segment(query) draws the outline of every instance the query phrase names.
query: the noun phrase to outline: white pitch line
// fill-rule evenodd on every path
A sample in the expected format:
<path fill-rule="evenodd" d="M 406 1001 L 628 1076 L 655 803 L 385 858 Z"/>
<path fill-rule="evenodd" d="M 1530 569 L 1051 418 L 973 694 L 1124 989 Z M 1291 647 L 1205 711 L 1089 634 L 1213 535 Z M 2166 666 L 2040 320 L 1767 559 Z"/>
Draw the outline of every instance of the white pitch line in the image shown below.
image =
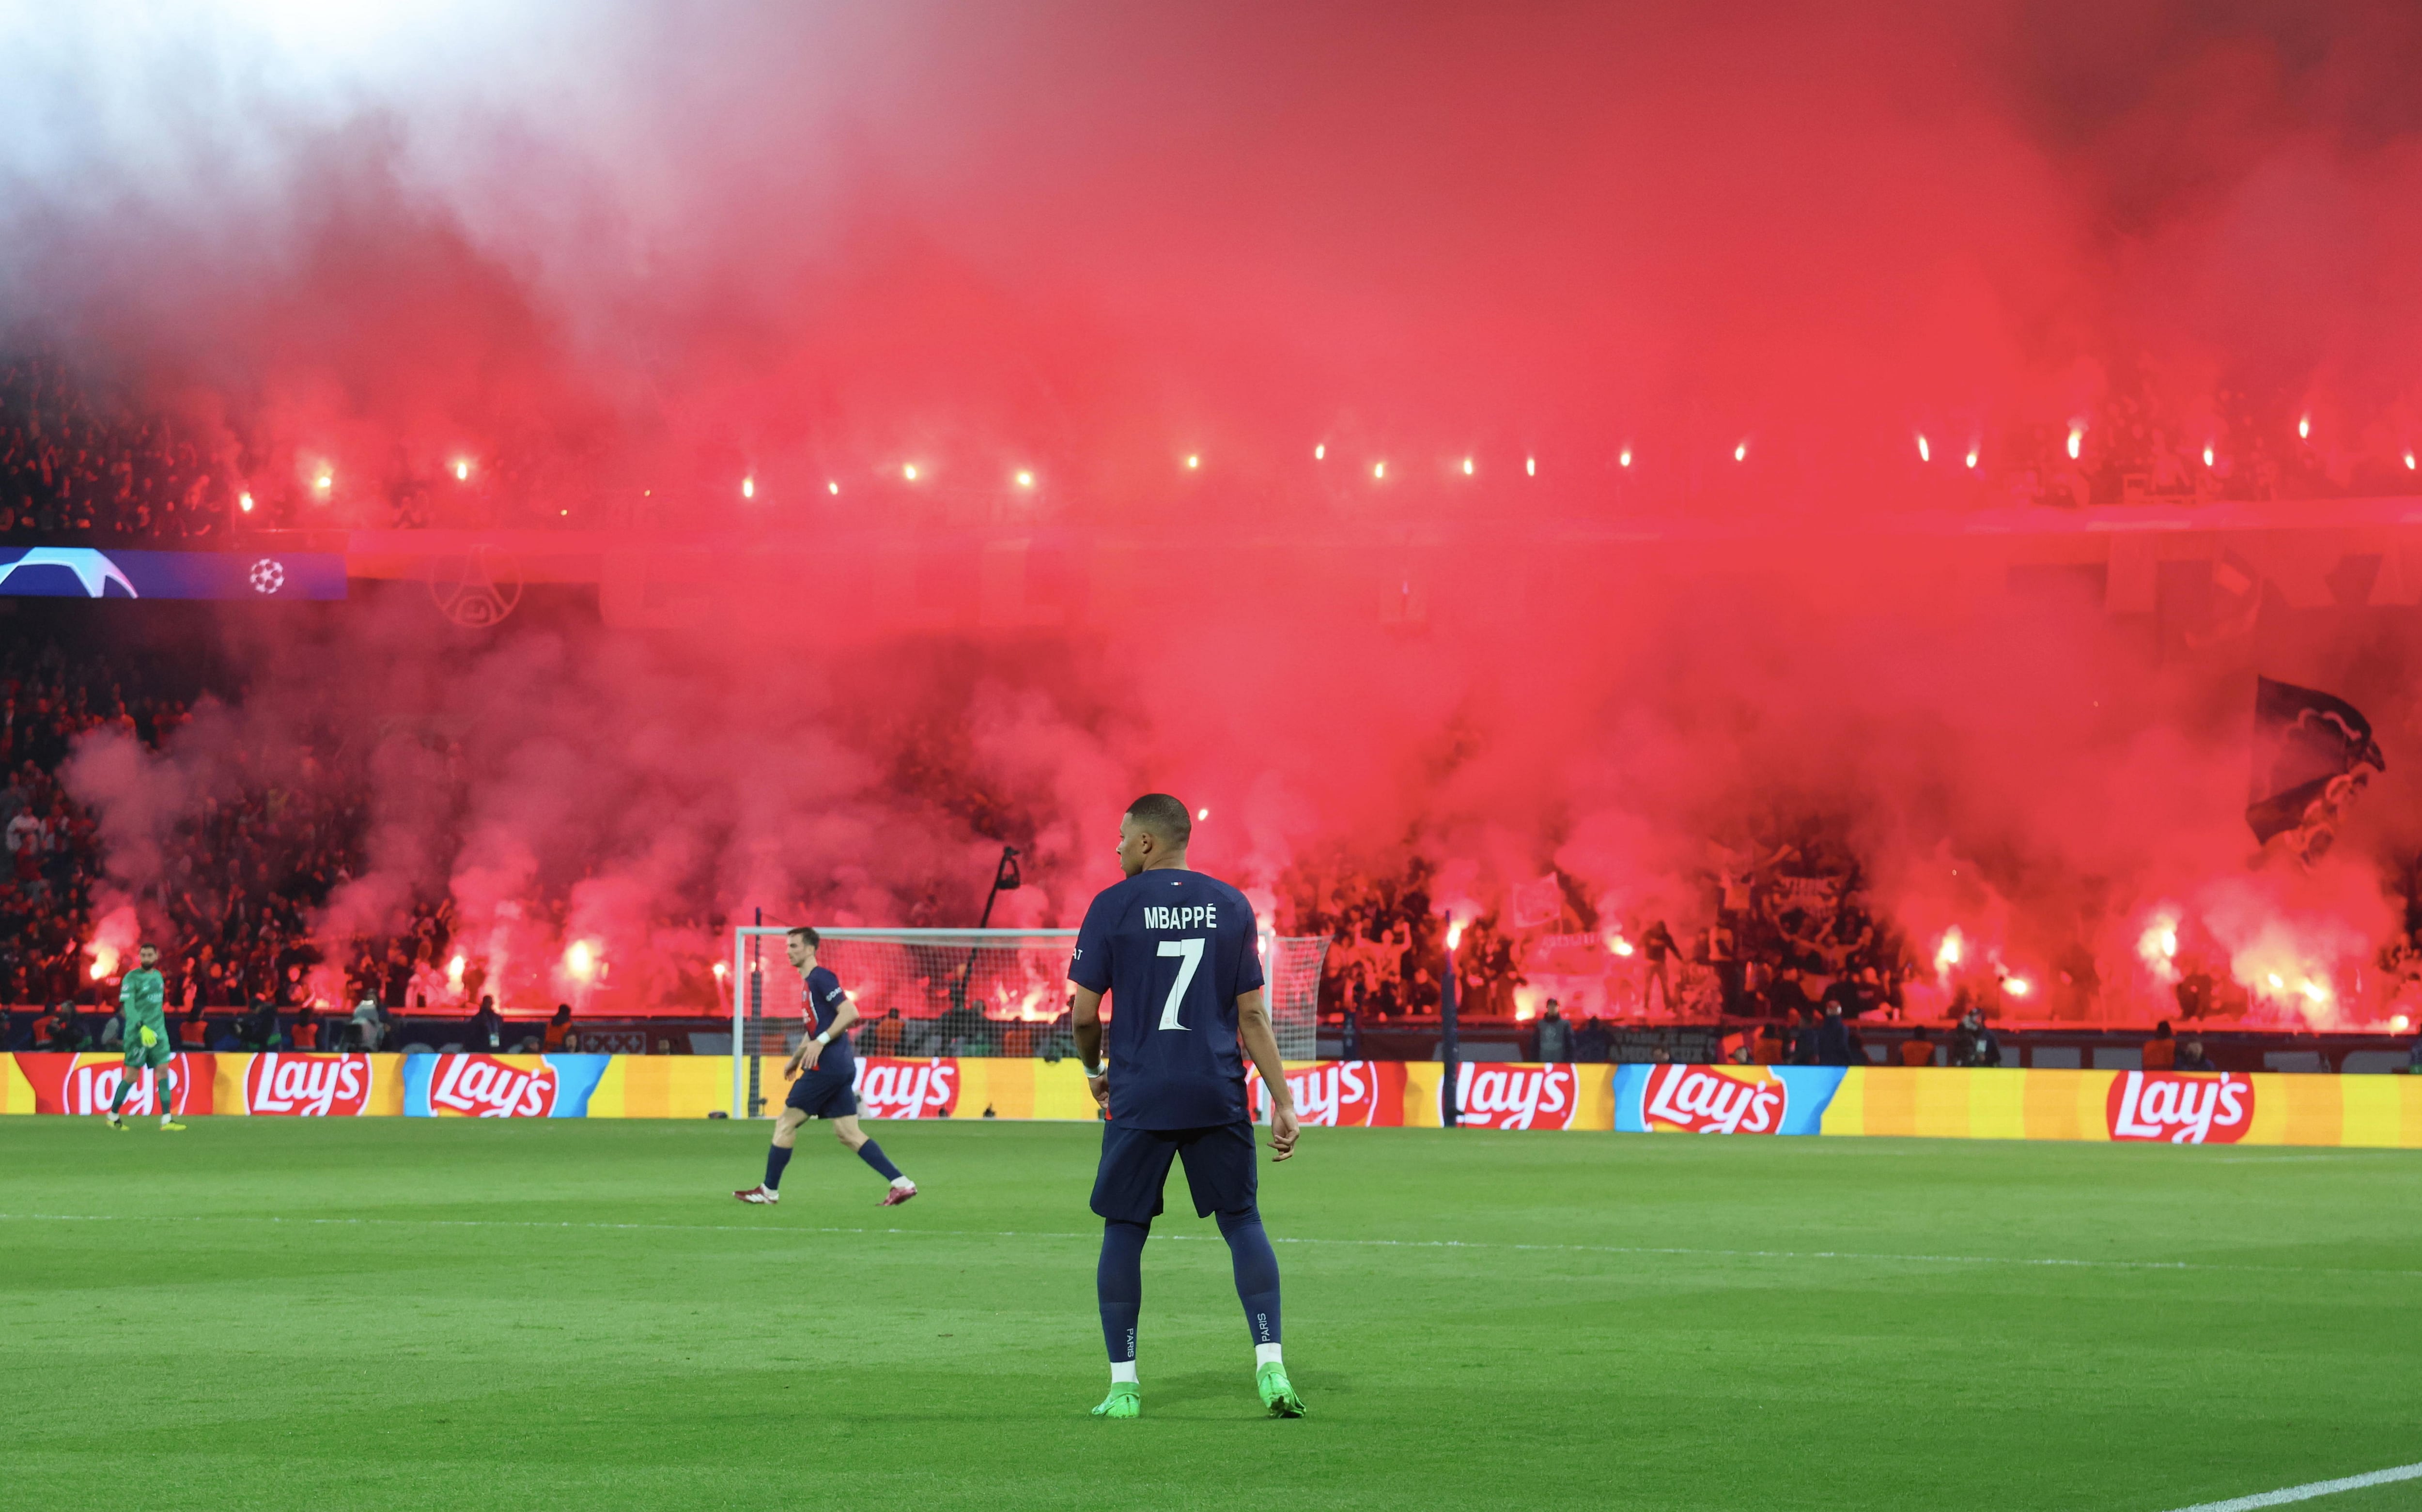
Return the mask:
<path fill-rule="evenodd" d="M 2278 1275 L 2331 1275 L 2422 1279 L 2422 1270 L 2350 1268 L 2262 1267 L 2173 1261 L 2144 1261 L 1821 1251 L 1817 1252 L 1378 1238 L 1337 1238 L 1270 1236 L 1271 1243 L 1313 1247 L 1368 1247 L 1802 1261 L 1809 1260 Z M 896 1227 L 733 1225 L 574 1221 L 208 1215 L 149 1216 L 0 1213 L 0 1221 L 106 1222 L 212 1222 L 349 1226 L 386 1226 L 746 1234 L 770 1236 L 820 1234 L 882 1236 L 999 1237 L 1093 1242 L 1099 1232 L 944 1230 Z M 1155 1236 L 1175 1242 L 1226 1242 L 1211 1235 L 1162 1234 Z"/>
<path fill-rule="evenodd" d="M 2422 1462 L 2327 1481 L 2318 1481 L 2286 1488 L 2177 1509 L 2177 1512 L 2252 1512 L 2256 1509 L 2286 1504 L 2383 1485 L 2422 1478 Z"/>

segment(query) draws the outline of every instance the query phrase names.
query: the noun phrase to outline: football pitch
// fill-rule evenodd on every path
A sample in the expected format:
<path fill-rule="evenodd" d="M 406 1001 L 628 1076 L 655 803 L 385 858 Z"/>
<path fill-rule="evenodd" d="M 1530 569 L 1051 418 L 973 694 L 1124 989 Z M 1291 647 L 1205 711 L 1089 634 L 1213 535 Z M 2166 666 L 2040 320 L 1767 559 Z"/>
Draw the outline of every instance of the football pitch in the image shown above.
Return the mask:
<path fill-rule="evenodd" d="M 1284 1272 L 1287 1359 L 1311 1417 L 1264 1419 L 1224 1248 L 1176 1179 L 1145 1260 L 1141 1421 L 1090 1420 L 1107 1381 L 1092 1287 L 1098 1227 L 1085 1208 L 1098 1133 L 1089 1126 L 994 1123 L 873 1125 L 924 1195 L 884 1211 L 879 1180 L 810 1125 L 776 1210 L 745 1208 L 727 1194 L 761 1174 L 766 1125 L 196 1118 L 184 1135 L 32 1116 L 0 1121 L 0 1501 L 8 1508 L 2008 1508 L 2156 1512 L 2421 1461 L 2422 1155 L 2364 1151 L 1310 1129 L 1298 1160 L 1264 1171 L 1263 1206 Z M 2422 1506 L 2422 1480 L 2318 1500 L 2324 1512 Z"/>

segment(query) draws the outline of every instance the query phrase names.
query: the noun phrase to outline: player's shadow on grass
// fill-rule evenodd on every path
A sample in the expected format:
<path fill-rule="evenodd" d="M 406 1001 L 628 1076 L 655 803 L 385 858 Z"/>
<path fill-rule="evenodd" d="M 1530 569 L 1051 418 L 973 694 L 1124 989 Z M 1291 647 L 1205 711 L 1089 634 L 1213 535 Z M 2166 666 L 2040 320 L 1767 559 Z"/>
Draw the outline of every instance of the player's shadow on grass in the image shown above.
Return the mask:
<path fill-rule="evenodd" d="M 1221 1403 L 1241 1400 L 1250 1404 L 1255 1399 L 1250 1373 L 1231 1371 L 1196 1371 L 1184 1374 L 1147 1378 L 1144 1388 L 1147 1413 L 1156 1403 Z M 1305 1391 L 1316 1390 L 1323 1395 L 1351 1396 L 1355 1390 L 1352 1377 L 1335 1375 L 1323 1371 L 1317 1378 L 1316 1388 L 1298 1380 L 1298 1385 Z"/>

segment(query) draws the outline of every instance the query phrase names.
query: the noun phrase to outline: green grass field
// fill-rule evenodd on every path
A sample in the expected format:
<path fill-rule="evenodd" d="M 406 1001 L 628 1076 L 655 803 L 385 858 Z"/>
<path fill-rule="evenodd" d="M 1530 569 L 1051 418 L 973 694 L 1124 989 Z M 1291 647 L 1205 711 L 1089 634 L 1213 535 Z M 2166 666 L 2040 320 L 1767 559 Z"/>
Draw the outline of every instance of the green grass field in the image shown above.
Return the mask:
<path fill-rule="evenodd" d="M 114 1135 L 94 1122 L 15 1117 L 0 1125 L 0 1504 L 11 1508 L 1039 1508 L 1435 1507 L 2165 1509 L 2422 1460 L 2422 1372 L 2411 1306 L 2422 1276 L 2422 1156 L 2375 1152 L 1373 1130 L 1310 1131 L 1300 1158 L 1265 1173 L 1264 1207 L 1285 1273 L 1288 1361 L 1314 1415 L 1296 1423 L 1261 1418 L 1223 1245 L 1181 1196 L 1146 1253 L 1142 1422 L 1089 1420 L 1106 1378 L 1091 1286 L 1097 1230 L 1085 1207 L 1096 1132 L 1081 1125 L 878 1125 L 924 1196 L 881 1211 L 881 1182 L 811 1126 L 778 1210 L 747 1209 L 725 1194 L 760 1173 L 765 1125 L 197 1118 L 185 1135 Z M 2331 1497 L 2330 1512 L 2422 1506 L 2422 1481 Z"/>

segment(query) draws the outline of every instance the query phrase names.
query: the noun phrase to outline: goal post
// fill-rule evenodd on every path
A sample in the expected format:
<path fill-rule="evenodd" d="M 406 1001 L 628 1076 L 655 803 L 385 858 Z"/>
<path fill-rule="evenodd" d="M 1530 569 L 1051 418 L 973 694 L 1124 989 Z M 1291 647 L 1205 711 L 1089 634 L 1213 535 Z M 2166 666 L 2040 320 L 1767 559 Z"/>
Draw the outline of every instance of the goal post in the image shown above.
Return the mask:
<path fill-rule="evenodd" d="M 835 973 L 861 1016 L 852 1034 L 860 1053 L 938 1055 L 950 1047 L 998 1044 L 1011 1027 L 1035 1032 L 1063 1016 L 1067 959 L 1076 930 L 978 930 L 819 927 L 818 963 Z M 756 1117 L 768 1102 L 759 1057 L 789 1055 L 806 1032 L 802 980 L 788 960 L 786 925 L 736 927 L 731 966 L 734 1062 L 733 1117 Z"/>
<path fill-rule="evenodd" d="M 852 1036 L 860 1054 L 908 1056 L 1071 1054 L 1074 1047 L 1067 1021 L 1067 966 L 1077 933 L 1074 929 L 944 929 L 820 927 L 819 964 L 833 971 L 860 1014 Z M 780 1089 L 768 1087 L 761 1057 L 790 1055 L 807 1031 L 802 981 L 788 960 L 787 925 L 735 926 L 729 972 L 732 1023 L 732 1117 L 760 1117 Z M 1284 938 L 1264 932 L 1259 940 L 1280 1054 L 1289 1060 L 1311 1059 L 1315 1051 L 1318 986 L 1327 938 Z"/>

